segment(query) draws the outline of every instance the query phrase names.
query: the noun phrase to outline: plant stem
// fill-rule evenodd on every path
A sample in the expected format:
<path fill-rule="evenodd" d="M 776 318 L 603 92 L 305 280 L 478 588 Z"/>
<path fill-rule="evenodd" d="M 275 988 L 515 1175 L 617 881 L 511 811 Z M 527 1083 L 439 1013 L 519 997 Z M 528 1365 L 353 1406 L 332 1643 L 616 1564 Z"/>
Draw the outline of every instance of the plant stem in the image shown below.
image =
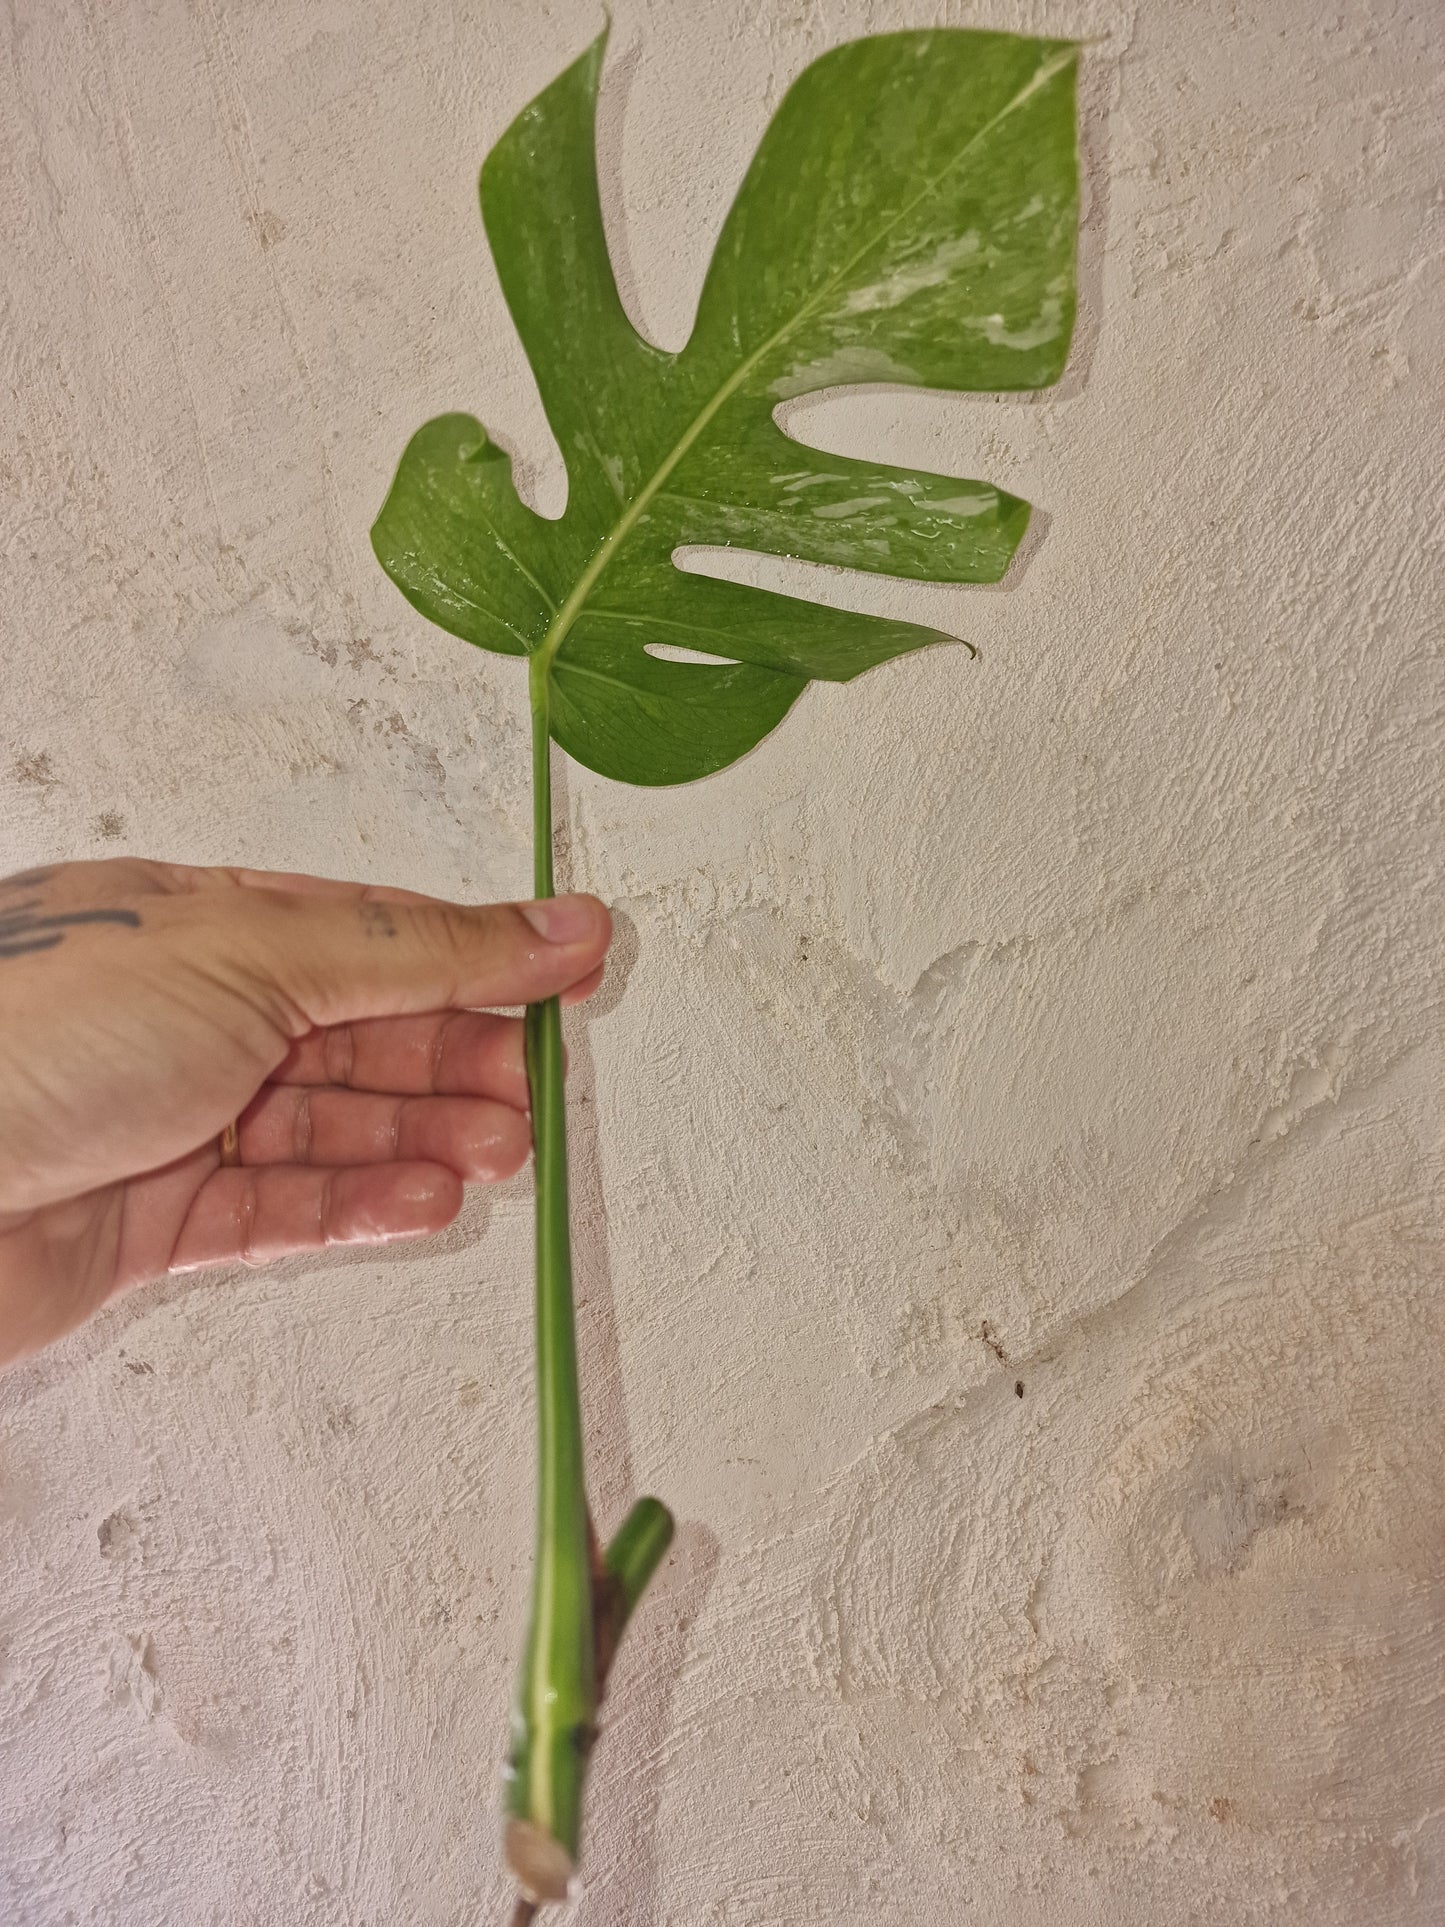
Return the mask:
<path fill-rule="evenodd" d="M 603 1561 L 603 1571 L 616 1594 L 612 1622 L 618 1639 L 672 1540 L 674 1526 L 670 1512 L 656 1498 L 646 1497 L 637 1500 L 606 1550 Z"/>
<path fill-rule="evenodd" d="M 538 1438 L 537 1533 L 530 1630 L 516 1698 L 507 1794 L 507 1857 L 525 1892 L 537 1900 L 565 1898 L 577 1857 L 583 1786 L 597 1702 L 594 1608 L 570 1255 L 562 1041 L 559 1001 L 554 998 L 526 1010 L 525 1033 L 536 1167 L 536 1327 Z M 535 655 L 529 664 L 533 738 L 535 896 L 553 895 L 550 739 L 547 663 Z"/>
<path fill-rule="evenodd" d="M 536 1169 L 536 1335 L 538 1436 L 537 1534 L 529 1634 L 514 1704 L 512 1744 L 507 1773 L 506 1858 L 522 1889 L 513 1927 L 525 1927 L 542 1901 L 567 1899 L 577 1859 L 584 1783 L 603 1687 L 624 1628 L 672 1539 L 673 1520 L 656 1498 L 639 1498 L 604 1554 L 597 1551 L 586 1494 L 570 1251 L 563 1056 L 559 1000 L 527 1007 L 525 1039 Z M 533 743 L 534 893 L 540 899 L 554 894 L 550 762 L 549 652 L 540 651 L 528 661 Z"/>
<path fill-rule="evenodd" d="M 549 691 L 550 657 L 535 655 L 529 659 L 529 699 L 532 727 L 533 828 L 534 896 L 539 899 L 554 896 L 553 841 L 551 783 L 550 695 Z"/>
<path fill-rule="evenodd" d="M 600 1700 L 621 1635 L 642 1594 L 671 1542 L 674 1524 L 669 1510 L 653 1497 L 638 1499 L 594 1570 L 596 1605 L 596 1688 Z M 539 1910 L 538 1902 L 524 1894 L 515 1903 L 509 1927 L 530 1927 Z"/>

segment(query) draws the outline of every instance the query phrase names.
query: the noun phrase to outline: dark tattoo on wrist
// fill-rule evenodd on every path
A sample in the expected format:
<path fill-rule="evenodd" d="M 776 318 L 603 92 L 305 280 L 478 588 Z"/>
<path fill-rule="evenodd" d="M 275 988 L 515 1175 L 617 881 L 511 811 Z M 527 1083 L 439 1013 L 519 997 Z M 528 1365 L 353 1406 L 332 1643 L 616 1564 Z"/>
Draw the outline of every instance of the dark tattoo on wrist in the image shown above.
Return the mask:
<path fill-rule="evenodd" d="M 139 929 L 142 920 L 135 911 L 119 909 L 93 910 L 45 915 L 39 898 L 16 903 L 6 903 L 0 910 L 0 959 L 54 948 L 61 944 L 69 927 L 90 924 L 112 924 Z M 45 873 L 30 873 L 30 882 L 42 880 Z"/>
<path fill-rule="evenodd" d="M 360 905 L 361 922 L 364 934 L 370 937 L 396 937 L 397 929 L 390 907 L 383 903 L 371 902 Z"/>

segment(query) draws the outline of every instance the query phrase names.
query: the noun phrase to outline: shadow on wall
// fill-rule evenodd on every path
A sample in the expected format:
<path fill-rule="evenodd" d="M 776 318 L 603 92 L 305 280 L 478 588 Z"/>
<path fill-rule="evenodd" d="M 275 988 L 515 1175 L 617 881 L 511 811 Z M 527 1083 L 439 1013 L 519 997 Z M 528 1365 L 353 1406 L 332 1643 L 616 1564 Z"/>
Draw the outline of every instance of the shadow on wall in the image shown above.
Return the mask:
<path fill-rule="evenodd" d="M 638 1610 L 637 1620 L 624 1640 L 601 1716 L 601 1736 L 591 1774 L 590 1811 L 605 1837 L 583 1852 L 587 1872 L 585 1913 L 591 1927 L 638 1927 L 657 1918 L 659 1855 L 658 1819 L 674 1695 L 687 1655 L 691 1632 L 717 1574 L 721 1549 L 715 1534 L 695 1520 L 680 1524 L 672 1549 Z"/>
<path fill-rule="evenodd" d="M 692 1520 L 680 1523 L 671 1549 L 623 1642 L 602 1709 L 589 1809 L 608 1836 L 583 1854 L 588 1866 L 588 1918 L 597 1927 L 630 1927 L 654 1917 L 659 1866 L 658 1814 L 673 1698 L 694 1624 L 718 1571 L 721 1544 L 707 1526 Z M 595 1066 L 587 1032 L 592 1021 L 617 1009 L 641 950 L 639 932 L 629 916 L 614 910 L 614 936 L 604 985 L 588 1003 L 567 1014 L 569 1170 L 574 1238 L 574 1281 L 590 1475 L 589 1503 L 603 1539 L 620 1524 L 637 1494 L 622 1379 L 618 1321 L 609 1253 L 597 1114 Z M 564 828 L 558 836 L 555 859 L 558 890 L 577 888 L 569 836 Z M 568 763 L 558 756 L 553 778 L 558 826 L 570 824 Z"/>

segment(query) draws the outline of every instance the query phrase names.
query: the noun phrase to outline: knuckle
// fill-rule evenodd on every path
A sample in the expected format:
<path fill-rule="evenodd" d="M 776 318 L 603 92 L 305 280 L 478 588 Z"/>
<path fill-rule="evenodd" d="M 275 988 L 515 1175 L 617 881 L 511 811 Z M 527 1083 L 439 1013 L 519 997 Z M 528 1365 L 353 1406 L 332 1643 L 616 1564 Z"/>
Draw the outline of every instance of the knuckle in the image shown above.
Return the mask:
<path fill-rule="evenodd" d="M 447 904 L 438 906 L 432 914 L 438 939 L 454 956 L 465 957 L 474 954 L 479 942 L 483 940 L 483 920 L 461 906 Z"/>
<path fill-rule="evenodd" d="M 355 1068 L 356 1043 L 353 1028 L 349 1023 L 332 1027 L 323 1034 L 322 1054 L 326 1080 L 329 1084 L 347 1089 L 352 1084 Z"/>
<path fill-rule="evenodd" d="M 493 959 L 505 941 L 499 929 L 500 918 L 494 910 L 443 904 L 423 913 L 435 949 L 460 973 L 469 974 Z"/>
<path fill-rule="evenodd" d="M 315 1124 L 312 1100 L 313 1094 L 309 1089 L 303 1089 L 295 1106 L 292 1135 L 292 1153 L 294 1162 L 304 1164 L 309 1161 L 314 1140 Z"/>
<path fill-rule="evenodd" d="M 477 1018 L 472 1013 L 453 1011 L 446 1014 L 432 1034 L 429 1047 L 428 1088 L 434 1093 L 445 1093 L 461 1085 L 469 1044 Z"/>

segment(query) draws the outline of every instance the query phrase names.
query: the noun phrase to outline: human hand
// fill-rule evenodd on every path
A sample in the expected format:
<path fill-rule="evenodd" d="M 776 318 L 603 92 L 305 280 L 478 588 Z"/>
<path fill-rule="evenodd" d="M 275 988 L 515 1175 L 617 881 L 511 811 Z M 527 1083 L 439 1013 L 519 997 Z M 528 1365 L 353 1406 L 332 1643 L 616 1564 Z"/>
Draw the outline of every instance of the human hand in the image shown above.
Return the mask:
<path fill-rule="evenodd" d="M 587 997 L 600 981 L 611 918 L 597 899 L 580 895 L 527 905 L 464 907 L 410 893 L 305 877 L 126 860 L 66 863 L 0 880 L 0 1365 L 62 1336 L 120 1290 L 166 1273 L 225 1263 L 261 1264 L 293 1251 L 422 1235 L 442 1229 L 460 1210 L 464 1182 L 501 1180 L 519 1170 L 531 1143 L 521 1021 L 479 1007 Z M 222 1164 L 220 1134 L 237 1119 L 239 1164 Z"/>

